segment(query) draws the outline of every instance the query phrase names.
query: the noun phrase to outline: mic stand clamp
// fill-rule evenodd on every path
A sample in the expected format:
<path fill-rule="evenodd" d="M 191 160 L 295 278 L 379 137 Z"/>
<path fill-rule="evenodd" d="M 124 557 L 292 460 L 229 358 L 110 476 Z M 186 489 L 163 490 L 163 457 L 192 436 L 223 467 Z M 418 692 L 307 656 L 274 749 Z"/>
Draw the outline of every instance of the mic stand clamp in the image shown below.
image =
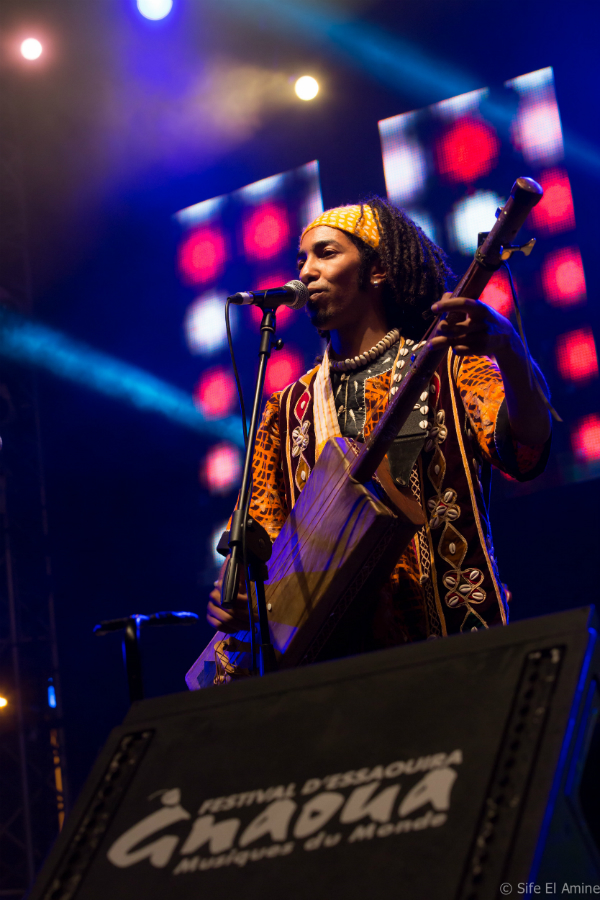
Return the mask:
<path fill-rule="evenodd" d="M 268 572 L 265 564 L 271 556 L 271 541 L 265 529 L 249 516 L 251 493 L 251 473 L 267 364 L 273 347 L 278 350 L 283 347 L 283 341 L 272 342 L 276 331 L 275 309 L 264 309 L 260 330 L 261 334 L 258 371 L 238 505 L 232 517 L 231 526 L 226 542 L 230 557 L 223 579 L 221 599 L 222 608 L 229 611 L 233 608 L 238 591 L 240 571 L 244 571 L 249 600 L 251 599 L 250 582 L 256 583 L 256 591 L 260 640 L 260 674 L 275 671 L 277 667 L 274 650 L 270 639 L 264 585 Z M 220 548 L 226 535 L 222 536 L 219 546 Z M 249 626 L 254 629 L 252 619 Z"/>

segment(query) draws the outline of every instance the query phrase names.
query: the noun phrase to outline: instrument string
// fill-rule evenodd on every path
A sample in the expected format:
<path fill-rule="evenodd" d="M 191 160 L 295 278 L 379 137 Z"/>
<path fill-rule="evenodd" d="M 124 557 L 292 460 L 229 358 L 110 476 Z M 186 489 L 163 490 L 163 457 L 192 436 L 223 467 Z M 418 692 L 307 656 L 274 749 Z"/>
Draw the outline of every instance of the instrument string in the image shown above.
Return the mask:
<path fill-rule="evenodd" d="M 535 387 L 550 414 L 555 421 L 560 422 L 564 421 L 550 403 L 548 393 L 547 385 L 541 381 L 539 371 L 532 358 L 529 349 L 523 325 L 520 305 L 517 294 L 510 267 L 507 260 L 503 260 L 502 264 L 505 268 L 507 272 L 511 289 L 516 321 L 519 334 L 525 350 L 527 368 L 528 372 L 529 384 L 531 388 Z"/>
<path fill-rule="evenodd" d="M 320 523 L 323 517 L 324 511 L 324 507 L 331 499 L 332 495 L 338 495 L 338 489 L 347 476 L 347 471 L 346 466 L 342 466 L 338 477 L 334 479 L 329 479 L 327 483 L 327 490 L 319 490 L 320 504 L 314 504 L 311 508 L 310 513 L 305 522 L 307 535 L 316 532 L 318 525 L 315 528 L 315 523 Z M 299 542 L 295 542 L 289 550 L 284 559 L 281 560 L 282 566 L 280 569 L 272 569 L 270 573 L 270 580 L 273 581 L 283 578 L 290 568 L 294 569 L 294 564 L 300 552 Z"/>

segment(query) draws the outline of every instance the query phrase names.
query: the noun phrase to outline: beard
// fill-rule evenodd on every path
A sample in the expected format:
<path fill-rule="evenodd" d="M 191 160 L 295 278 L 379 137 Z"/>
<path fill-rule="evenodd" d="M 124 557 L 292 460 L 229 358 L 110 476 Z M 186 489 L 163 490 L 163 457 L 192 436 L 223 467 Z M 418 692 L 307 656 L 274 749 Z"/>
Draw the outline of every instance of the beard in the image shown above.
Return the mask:
<path fill-rule="evenodd" d="M 313 302 L 309 299 L 305 307 L 308 316 L 313 326 L 320 330 L 326 330 L 330 315 L 326 309 L 318 304 Z"/>

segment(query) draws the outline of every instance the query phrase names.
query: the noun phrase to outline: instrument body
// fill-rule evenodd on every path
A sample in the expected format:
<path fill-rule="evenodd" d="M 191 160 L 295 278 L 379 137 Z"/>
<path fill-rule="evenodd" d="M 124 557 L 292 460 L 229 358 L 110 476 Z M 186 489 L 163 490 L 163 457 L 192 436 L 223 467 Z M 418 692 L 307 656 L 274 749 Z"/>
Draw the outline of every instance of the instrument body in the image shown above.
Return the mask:
<path fill-rule="evenodd" d="M 363 485 L 351 477 L 350 466 L 356 455 L 355 447 L 343 438 L 328 440 L 302 493 L 275 542 L 269 566 L 269 579 L 265 585 L 270 634 L 280 668 L 291 667 L 315 658 L 349 605 L 361 595 L 367 600 L 386 579 L 394 564 L 425 520 L 421 507 L 409 493 L 402 493 L 394 485 L 385 464 L 379 468 L 376 482 Z M 219 667 L 214 658 L 238 668 L 249 669 L 249 634 L 241 631 L 232 640 L 222 632 L 218 632 L 185 677 L 189 688 L 194 689 L 212 684 Z"/>
<path fill-rule="evenodd" d="M 448 349 L 432 344 L 439 318 L 430 327 L 425 344 L 366 443 L 358 448 L 341 438 L 328 441 L 289 517 L 274 544 L 266 590 L 270 635 L 280 667 L 290 667 L 315 658 L 348 606 L 360 595 L 363 600 L 388 578 L 398 558 L 426 520 L 423 512 L 412 496 L 400 492 L 392 482 L 385 455 Z M 500 264 L 504 246 L 510 246 L 531 210 L 543 196 L 542 188 L 530 178 L 518 178 L 505 205 L 497 213 L 496 222 L 451 296 L 477 299 Z M 185 677 L 190 690 L 214 684 L 216 656 L 226 667 L 249 669 L 249 632 L 240 632 L 232 638 L 219 631 Z M 381 491 L 371 484 L 375 472 Z"/>

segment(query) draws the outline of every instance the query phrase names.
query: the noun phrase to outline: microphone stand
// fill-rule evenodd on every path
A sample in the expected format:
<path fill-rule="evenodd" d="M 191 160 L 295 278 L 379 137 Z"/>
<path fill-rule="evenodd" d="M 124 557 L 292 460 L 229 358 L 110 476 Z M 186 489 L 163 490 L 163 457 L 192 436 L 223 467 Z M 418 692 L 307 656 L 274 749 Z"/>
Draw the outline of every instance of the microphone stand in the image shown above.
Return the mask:
<path fill-rule="evenodd" d="M 226 611 L 233 608 L 239 585 L 239 574 L 243 569 L 248 587 L 250 627 L 254 634 L 250 585 L 250 580 L 256 584 L 256 592 L 260 643 L 259 670 L 261 676 L 277 670 L 277 663 L 270 636 L 265 596 L 264 581 L 269 577 L 265 562 L 271 557 L 271 542 L 267 533 L 260 524 L 249 517 L 252 462 L 256 440 L 261 401 L 263 394 L 267 363 L 273 348 L 280 350 L 283 346 L 283 340 L 273 341 L 276 329 L 275 309 L 263 309 L 263 316 L 260 328 L 261 334 L 259 353 L 259 364 L 238 506 L 232 517 L 228 540 L 230 556 L 222 584 L 222 606 Z"/>

